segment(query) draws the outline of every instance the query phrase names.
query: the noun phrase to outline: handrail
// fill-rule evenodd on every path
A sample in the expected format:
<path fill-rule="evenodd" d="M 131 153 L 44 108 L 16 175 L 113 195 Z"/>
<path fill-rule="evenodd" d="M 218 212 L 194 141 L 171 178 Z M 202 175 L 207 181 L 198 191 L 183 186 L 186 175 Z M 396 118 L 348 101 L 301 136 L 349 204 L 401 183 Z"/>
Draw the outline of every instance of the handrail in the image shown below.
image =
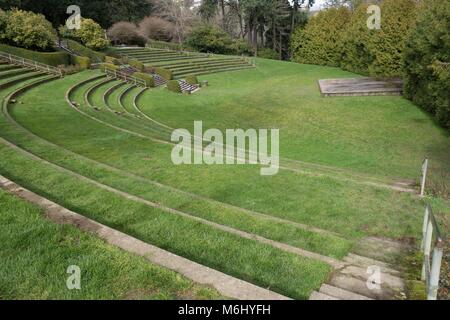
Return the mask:
<path fill-rule="evenodd" d="M 424 217 L 423 226 L 423 236 L 421 248 L 424 254 L 424 260 L 422 270 L 422 280 L 426 281 L 427 295 L 427 300 L 436 300 L 439 287 L 440 271 L 444 248 L 444 240 L 440 231 L 432 210 L 431 206 L 427 204 Z M 435 238 L 432 259 L 430 259 L 431 250 L 433 243 L 433 233 Z"/>
<path fill-rule="evenodd" d="M 0 59 L 4 59 L 8 61 L 9 63 L 14 64 L 18 64 L 25 67 L 29 67 L 35 69 L 35 70 L 39 70 L 52 74 L 58 75 L 63 78 L 63 71 L 60 69 L 46 64 L 40 63 L 36 61 L 24 58 L 0 51 Z"/>
<path fill-rule="evenodd" d="M 423 160 L 422 169 L 421 183 L 421 187 L 420 196 L 423 197 L 425 196 L 425 191 L 426 181 L 428 170 L 429 160 L 427 159 Z"/>
<path fill-rule="evenodd" d="M 127 74 L 119 71 L 106 68 L 105 69 L 105 73 L 109 76 L 111 76 L 117 79 L 123 80 L 123 81 L 147 88 L 148 88 L 147 83 L 145 80 L 134 77 Z"/>

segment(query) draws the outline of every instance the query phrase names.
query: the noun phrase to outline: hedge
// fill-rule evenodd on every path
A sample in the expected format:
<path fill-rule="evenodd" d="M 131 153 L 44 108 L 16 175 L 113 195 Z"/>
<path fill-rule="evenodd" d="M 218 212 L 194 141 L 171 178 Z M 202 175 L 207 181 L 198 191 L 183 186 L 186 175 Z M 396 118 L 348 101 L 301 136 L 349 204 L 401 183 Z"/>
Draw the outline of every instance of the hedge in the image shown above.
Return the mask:
<path fill-rule="evenodd" d="M 27 59 L 33 60 L 41 63 L 56 67 L 62 65 L 66 65 L 70 64 L 70 54 L 63 52 L 39 52 L 11 46 L 4 44 L 0 44 L 0 51 L 21 57 Z"/>
<path fill-rule="evenodd" d="M 144 73 L 140 72 L 136 72 L 132 75 L 135 77 L 139 79 L 145 80 L 147 87 L 155 87 L 155 83 L 153 77 L 149 74 Z"/>
<path fill-rule="evenodd" d="M 429 112 L 432 113 L 443 126 L 450 128 L 450 2 L 439 0 L 425 0 L 421 5 L 418 11 L 419 15 L 417 22 L 410 35 L 406 43 L 404 55 L 405 66 L 404 67 L 405 74 L 404 81 L 405 96 Z"/>
<path fill-rule="evenodd" d="M 351 17 L 351 13 L 349 9 L 345 7 L 339 8 L 332 8 L 321 11 L 316 16 L 312 17 L 304 29 L 300 28 L 296 30 L 292 38 L 291 47 L 293 55 L 293 60 L 300 63 L 313 64 L 332 66 L 340 66 L 342 47 L 342 36 L 346 26 L 349 22 Z"/>
<path fill-rule="evenodd" d="M 78 54 L 79 55 L 90 58 L 91 62 L 99 63 L 104 61 L 106 56 L 104 53 L 95 51 L 86 47 L 80 43 L 76 41 L 69 39 L 64 39 L 63 41 L 67 42 L 69 49 Z"/>
<path fill-rule="evenodd" d="M 129 59 L 128 62 L 129 65 L 141 71 L 144 71 L 145 67 L 145 65 L 141 62 L 139 60 L 133 59 Z"/>
<path fill-rule="evenodd" d="M 171 91 L 178 93 L 181 93 L 181 87 L 179 81 L 175 80 L 172 80 L 167 83 L 167 88 Z"/>
<path fill-rule="evenodd" d="M 103 63 L 101 64 L 100 65 L 100 69 L 103 73 L 104 71 L 105 73 L 106 69 L 114 70 L 118 70 L 121 69 L 117 66 L 113 64 L 109 63 Z"/>
<path fill-rule="evenodd" d="M 105 56 L 105 60 L 104 58 L 105 63 L 117 65 L 120 65 L 120 63 L 118 59 L 110 56 Z"/>
<path fill-rule="evenodd" d="M 72 55 L 71 58 L 71 64 L 80 66 L 81 69 L 86 70 L 86 69 L 90 69 L 91 65 L 91 59 L 87 57 L 78 56 Z"/>
<path fill-rule="evenodd" d="M 186 80 L 185 78 L 186 83 L 193 85 L 195 85 L 199 84 L 199 82 L 197 76 L 193 75 L 190 75 L 186 76 Z"/>
<path fill-rule="evenodd" d="M 173 78 L 173 72 L 170 70 L 164 68 L 158 67 L 153 67 L 155 73 L 156 73 L 162 77 L 167 80 L 172 80 Z"/>

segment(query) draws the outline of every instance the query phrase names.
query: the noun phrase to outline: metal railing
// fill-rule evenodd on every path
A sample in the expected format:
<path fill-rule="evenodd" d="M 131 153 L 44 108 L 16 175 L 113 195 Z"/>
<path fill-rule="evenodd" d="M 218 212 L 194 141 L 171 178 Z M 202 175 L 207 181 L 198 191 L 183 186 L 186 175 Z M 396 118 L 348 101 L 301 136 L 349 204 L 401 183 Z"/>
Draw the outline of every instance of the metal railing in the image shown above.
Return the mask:
<path fill-rule="evenodd" d="M 18 65 L 52 74 L 59 75 L 57 76 L 63 77 L 63 72 L 61 69 L 32 60 L 24 58 L 3 52 L 0 52 L 0 60 L 4 60 L 11 64 L 13 64 Z"/>
<path fill-rule="evenodd" d="M 428 170 L 429 161 L 430 160 L 426 159 L 423 161 L 422 168 L 421 185 L 421 187 L 420 196 L 423 197 L 425 196 L 425 191 L 426 181 Z"/>
<path fill-rule="evenodd" d="M 126 82 L 129 83 L 146 88 L 148 88 L 147 83 L 145 80 L 134 77 L 127 74 L 119 71 L 106 68 L 105 71 L 107 75 Z"/>
<path fill-rule="evenodd" d="M 421 248 L 424 254 L 424 259 L 422 271 L 422 281 L 426 281 L 427 299 L 430 300 L 436 300 L 439 287 L 440 271 L 444 248 L 444 240 L 439 230 L 438 225 L 434 216 L 430 205 L 426 205 L 423 225 L 423 236 Z"/>

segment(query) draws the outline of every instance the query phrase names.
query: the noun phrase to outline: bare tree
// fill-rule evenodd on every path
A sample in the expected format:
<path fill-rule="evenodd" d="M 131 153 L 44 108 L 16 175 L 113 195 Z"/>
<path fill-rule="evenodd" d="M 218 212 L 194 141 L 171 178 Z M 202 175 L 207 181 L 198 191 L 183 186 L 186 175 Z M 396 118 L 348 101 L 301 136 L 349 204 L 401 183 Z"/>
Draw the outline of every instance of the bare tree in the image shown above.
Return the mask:
<path fill-rule="evenodd" d="M 175 27 L 173 23 L 160 17 L 150 16 L 143 19 L 139 24 L 139 30 L 140 34 L 149 39 L 164 41 L 170 41 L 173 39 L 175 31 Z"/>

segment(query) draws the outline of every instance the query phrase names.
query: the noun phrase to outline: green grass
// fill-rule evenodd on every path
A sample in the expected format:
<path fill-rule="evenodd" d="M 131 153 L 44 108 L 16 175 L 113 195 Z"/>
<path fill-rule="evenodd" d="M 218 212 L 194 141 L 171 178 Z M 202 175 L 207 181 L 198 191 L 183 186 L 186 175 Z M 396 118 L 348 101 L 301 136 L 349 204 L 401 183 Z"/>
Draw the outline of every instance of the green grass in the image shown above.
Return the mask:
<path fill-rule="evenodd" d="M 67 225 L 58 225 L 46 220 L 40 209 L 0 190 L 0 261 L 0 299 L 185 299 L 209 299 L 220 298 L 219 294 L 211 289 L 196 285 L 175 273 L 148 263 L 145 259 L 129 254 L 75 228 Z M 81 270 L 81 290 L 67 290 L 66 281 L 69 276 L 66 271 L 70 265 L 78 265 Z"/>
<path fill-rule="evenodd" d="M 429 156 L 434 171 L 448 174 L 450 170 L 450 143 L 447 132 L 437 126 L 428 114 L 401 97 L 348 97 L 326 98 L 321 97 L 316 80 L 343 77 L 354 77 L 355 75 L 338 69 L 332 68 L 258 59 L 257 69 L 208 76 L 202 79 L 209 81 L 210 87 L 187 98 L 158 91 L 152 91 L 144 95 L 140 103 L 143 110 L 154 118 L 173 127 L 180 128 L 192 128 L 194 120 L 203 120 L 204 128 L 217 128 L 223 130 L 229 128 L 279 128 L 281 136 L 281 157 L 349 169 L 358 172 L 384 177 L 416 179 L 420 174 L 421 161 Z"/>

